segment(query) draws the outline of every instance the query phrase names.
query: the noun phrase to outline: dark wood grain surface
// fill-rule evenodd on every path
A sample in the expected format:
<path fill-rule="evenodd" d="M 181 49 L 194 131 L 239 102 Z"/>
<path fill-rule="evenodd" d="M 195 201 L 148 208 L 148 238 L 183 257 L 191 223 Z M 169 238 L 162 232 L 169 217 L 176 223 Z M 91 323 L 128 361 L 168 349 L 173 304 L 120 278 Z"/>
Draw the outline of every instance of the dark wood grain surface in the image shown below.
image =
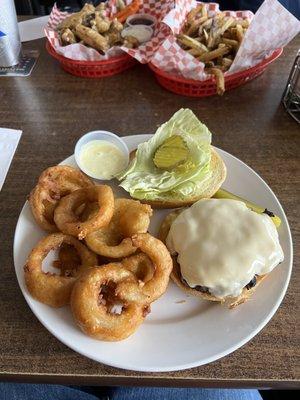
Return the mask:
<path fill-rule="evenodd" d="M 110 385 L 203 386 L 216 387 L 249 386 L 264 387 L 299 387 L 299 287 L 300 283 L 299 246 L 299 184 L 300 126 L 287 114 L 280 103 L 283 90 L 300 42 L 299 37 L 286 47 L 282 56 L 259 78 L 220 97 L 192 99 L 175 95 L 160 88 L 146 66 L 139 65 L 117 76 L 100 80 L 81 79 L 67 74 L 61 70 L 57 62 L 46 53 L 44 40 L 27 43 L 26 48 L 39 49 L 41 53 L 37 65 L 29 78 L 0 78 L 0 126 L 24 130 L 0 197 L 0 380 L 8 380 Z M 121 136 L 134 134 L 153 133 L 158 125 L 164 122 L 181 107 L 190 107 L 212 132 L 214 144 L 243 160 L 260 174 L 274 190 L 285 210 L 292 230 L 295 249 L 295 259 L 291 281 L 286 295 L 278 311 L 266 327 L 252 340 L 234 353 L 208 365 L 184 371 L 167 373 L 142 373 L 120 370 L 97 363 L 77 354 L 58 341 L 40 324 L 27 305 L 18 286 L 14 270 L 12 251 L 14 232 L 18 216 L 28 194 L 42 170 L 61 161 L 72 153 L 75 143 L 83 133 L 96 129 L 106 129 L 117 133 Z"/>

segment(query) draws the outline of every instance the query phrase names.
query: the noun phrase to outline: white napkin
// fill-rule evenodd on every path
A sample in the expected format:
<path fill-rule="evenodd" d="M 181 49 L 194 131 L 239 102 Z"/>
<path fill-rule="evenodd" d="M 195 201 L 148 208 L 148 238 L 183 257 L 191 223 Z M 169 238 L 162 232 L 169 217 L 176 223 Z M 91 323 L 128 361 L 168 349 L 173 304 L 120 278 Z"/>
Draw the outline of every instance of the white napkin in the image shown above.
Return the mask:
<path fill-rule="evenodd" d="M 49 17 L 49 15 L 41 17 L 32 19 L 20 22 L 18 24 L 20 34 L 21 42 L 24 42 L 33 40 L 45 37 L 44 28 L 47 24 Z"/>
<path fill-rule="evenodd" d="M 22 130 L 17 130 L 5 128 L 0 128 L 0 190 L 1 190 L 4 182 L 12 160 L 20 138 L 22 133 Z"/>

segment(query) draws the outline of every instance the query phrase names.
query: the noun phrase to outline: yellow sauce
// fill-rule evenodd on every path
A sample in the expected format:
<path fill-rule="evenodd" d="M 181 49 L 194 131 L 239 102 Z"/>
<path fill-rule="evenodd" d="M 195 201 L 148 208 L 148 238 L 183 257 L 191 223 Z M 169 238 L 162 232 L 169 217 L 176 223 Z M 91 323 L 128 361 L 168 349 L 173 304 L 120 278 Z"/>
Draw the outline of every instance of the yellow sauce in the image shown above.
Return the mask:
<path fill-rule="evenodd" d="M 244 203 L 239 201 L 226 199 L 209 199 L 198 201 L 179 215 L 172 224 L 166 243 L 171 253 L 177 254 L 177 259 L 180 265 L 182 275 L 190 287 L 203 286 L 208 288 L 211 294 L 221 298 L 227 296 L 238 296 L 242 290 L 256 274 L 261 275 L 271 272 L 284 258 L 283 252 L 280 245 L 277 231 L 270 217 L 264 214 L 258 214 L 248 209 Z"/>
<path fill-rule="evenodd" d="M 119 148 L 115 145 L 107 141 L 103 140 L 93 140 L 84 145 L 81 150 L 79 157 L 81 167 L 90 175 L 95 178 L 102 179 L 111 179 L 114 177 L 127 166 L 127 162 L 126 157 Z"/>

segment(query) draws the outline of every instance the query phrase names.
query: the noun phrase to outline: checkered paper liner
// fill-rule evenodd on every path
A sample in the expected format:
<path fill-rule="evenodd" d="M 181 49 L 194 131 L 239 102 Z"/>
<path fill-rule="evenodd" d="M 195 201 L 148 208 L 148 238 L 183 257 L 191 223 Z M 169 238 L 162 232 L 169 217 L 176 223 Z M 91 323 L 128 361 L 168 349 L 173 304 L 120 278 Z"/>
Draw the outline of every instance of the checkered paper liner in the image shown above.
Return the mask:
<path fill-rule="evenodd" d="M 129 49 L 123 46 L 115 46 L 108 50 L 105 55 L 102 55 L 97 51 L 82 44 L 78 43 L 65 46 L 61 46 L 58 35 L 55 29 L 60 22 L 68 15 L 68 13 L 59 11 L 55 3 L 49 18 L 48 25 L 45 29 L 46 36 L 51 44 L 58 54 L 62 55 L 67 58 L 74 60 L 89 61 L 99 61 L 108 59 L 123 54 L 124 51 L 140 62 L 145 63 L 149 62 L 153 55 L 170 33 L 170 28 L 161 21 L 174 5 L 174 0 L 162 0 L 158 1 L 152 0 L 146 0 L 142 2 L 139 11 L 141 13 L 145 13 L 150 14 L 156 17 L 158 21 L 155 28 L 153 38 L 148 42 L 141 45 L 136 49 Z M 108 6 L 109 14 L 111 15 L 117 12 L 116 4 L 116 0 L 108 0 Z M 132 1 L 125 1 L 126 4 L 130 4 Z"/>
<path fill-rule="evenodd" d="M 285 46 L 300 30 L 300 22 L 290 13 L 276 0 L 265 0 L 255 15 L 250 11 L 225 11 L 226 16 L 232 16 L 241 19 L 249 19 L 251 23 L 247 31 L 236 56 L 230 68 L 225 75 L 229 75 L 254 66 L 270 55 L 276 49 Z M 177 44 L 175 36 L 171 34 L 161 45 L 152 58 L 151 61 L 156 67 L 167 72 L 189 79 L 202 81 L 211 77 L 204 72 L 204 64 L 185 51 Z M 174 34 L 179 33 L 183 25 L 189 11 L 197 6 L 197 2 L 193 0 L 176 0 L 176 6 L 164 18 L 163 22 L 168 25 Z M 216 3 L 204 3 L 208 6 L 209 15 L 212 16 L 219 11 L 219 5 Z"/>

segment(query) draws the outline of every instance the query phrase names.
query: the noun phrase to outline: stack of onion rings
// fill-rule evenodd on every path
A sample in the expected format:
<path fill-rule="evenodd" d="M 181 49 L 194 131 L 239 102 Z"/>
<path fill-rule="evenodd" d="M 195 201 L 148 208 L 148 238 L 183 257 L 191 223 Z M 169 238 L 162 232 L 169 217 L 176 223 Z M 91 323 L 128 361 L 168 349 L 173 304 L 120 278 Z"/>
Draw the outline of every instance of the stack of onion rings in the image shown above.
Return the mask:
<path fill-rule="evenodd" d="M 68 166 L 50 167 L 42 173 L 36 186 L 30 194 L 29 202 L 35 219 L 42 228 L 53 233 L 44 238 L 33 248 L 24 267 L 25 279 L 28 290 L 35 299 L 53 307 L 60 307 L 70 303 L 75 320 L 85 333 L 96 339 L 111 341 L 122 340 L 134 333 L 150 311 L 150 305 L 164 293 L 167 288 L 172 267 L 171 256 L 163 243 L 147 233 L 152 213 L 151 207 L 136 200 L 122 199 L 115 200 L 111 188 L 105 185 L 96 185 L 78 170 Z M 43 271 L 42 262 L 51 250 L 58 250 L 58 260 L 53 261 L 53 266 L 61 271 L 57 274 Z M 121 307 L 120 313 L 115 313 L 116 307 Z"/>

